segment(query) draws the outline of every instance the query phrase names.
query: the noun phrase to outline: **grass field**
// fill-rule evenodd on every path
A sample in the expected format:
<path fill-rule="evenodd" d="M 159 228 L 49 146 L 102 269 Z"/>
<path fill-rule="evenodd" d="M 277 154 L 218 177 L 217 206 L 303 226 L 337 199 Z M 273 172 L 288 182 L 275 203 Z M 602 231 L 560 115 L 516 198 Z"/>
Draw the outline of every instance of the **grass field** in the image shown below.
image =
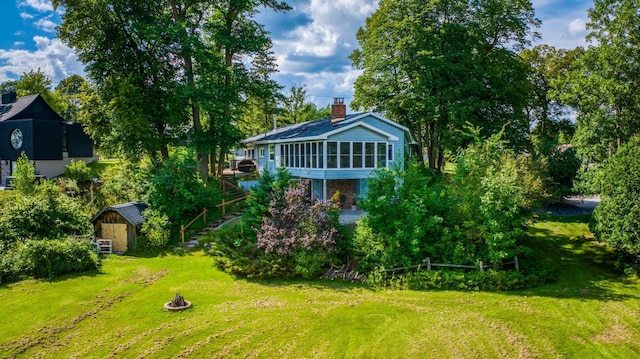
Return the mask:
<path fill-rule="evenodd" d="M 119 162 L 118 160 L 112 159 L 103 159 L 99 160 L 96 160 L 88 164 L 88 166 L 91 170 L 91 175 L 94 176 L 100 177 L 104 171 L 111 167 L 116 166 Z"/>
<path fill-rule="evenodd" d="M 52 282 L 30 281 L 0 286 L 0 357 L 121 358 L 216 358 L 239 357 L 289 358 L 640 358 L 640 280 L 613 273 L 606 264 L 607 250 L 592 242 L 584 219 L 547 220 L 536 225 L 531 232 L 534 247 L 558 268 L 558 280 L 553 284 L 525 291 L 492 293 L 484 292 L 373 290 L 360 285 L 327 281 L 264 281 L 236 280 L 214 268 L 212 259 L 201 252 L 149 258 L 113 256 L 105 260 L 102 271 L 61 278 Z M 193 309 L 171 314 L 161 308 L 177 291 L 193 304 Z"/>

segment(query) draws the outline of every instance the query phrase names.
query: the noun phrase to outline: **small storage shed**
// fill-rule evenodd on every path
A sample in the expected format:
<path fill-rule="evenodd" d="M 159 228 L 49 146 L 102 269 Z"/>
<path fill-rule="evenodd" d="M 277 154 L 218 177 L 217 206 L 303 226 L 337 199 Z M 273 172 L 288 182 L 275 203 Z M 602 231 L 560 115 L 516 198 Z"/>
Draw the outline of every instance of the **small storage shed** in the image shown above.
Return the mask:
<path fill-rule="evenodd" d="M 145 222 L 145 218 L 142 216 L 142 212 L 149 206 L 139 202 L 130 202 L 104 208 L 92 219 L 95 234 L 97 239 L 108 239 L 112 240 L 112 248 L 113 252 L 123 252 L 135 246 L 137 238 L 140 234 L 141 225 Z"/>

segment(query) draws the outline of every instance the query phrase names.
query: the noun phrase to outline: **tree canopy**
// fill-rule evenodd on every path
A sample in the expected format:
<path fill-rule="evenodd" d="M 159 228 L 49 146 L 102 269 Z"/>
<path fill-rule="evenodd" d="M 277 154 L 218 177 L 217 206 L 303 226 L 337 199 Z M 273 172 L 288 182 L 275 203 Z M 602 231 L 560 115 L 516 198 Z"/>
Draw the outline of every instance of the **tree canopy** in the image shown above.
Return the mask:
<path fill-rule="evenodd" d="M 577 60 L 572 70 L 559 80 L 564 84 L 561 94 L 562 101 L 577 109 L 577 129 L 573 142 L 577 145 L 580 155 L 588 162 L 601 162 L 613 154 L 634 135 L 640 133 L 640 96 L 637 91 L 640 86 L 640 18 L 637 0 L 597 0 L 589 11 L 590 22 L 586 26 L 591 31 L 587 38 L 593 43 Z"/>
<path fill-rule="evenodd" d="M 441 169 L 444 163 L 444 150 L 454 150 L 468 141 L 459 132 L 467 121 L 482 127 L 486 135 L 496 133 L 507 123 L 506 136 L 513 146 L 522 146 L 528 129 L 523 113 L 526 101 L 527 68 L 512 49 L 519 49 L 528 44 L 531 38 L 538 35 L 532 30 L 539 25 L 530 1 L 483 0 L 477 1 L 447 0 L 438 1 L 396 0 L 381 0 L 377 11 L 372 14 L 356 35 L 361 48 L 351 54 L 352 63 L 364 72 L 355 82 L 355 99 L 352 106 L 381 112 L 409 128 L 427 156 L 429 167 Z"/>
<path fill-rule="evenodd" d="M 271 0 L 240 1 L 236 0 L 216 1 L 152 0 L 143 2 L 130 0 L 98 0 L 90 2 L 75 0 L 53 0 L 54 7 L 65 7 L 58 36 L 75 49 L 96 89 L 91 96 L 92 107 L 99 109 L 86 114 L 85 121 L 94 138 L 115 151 L 131 159 L 146 155 L 168 159 L 168 146 L 184 140 L 197 149 L 200 173 L 205 179 L 210 171 L 208 160 L 210 156 L 221 155 L 240 137 L 231 123 L 241 114 L 244 100 L 251 94 L 260 92 L 266 98 L 278 87 L 264 75 L 275 71 L 274 59 L 269 54 L 271 43 L 263 26 L 253 19 L 259 7 L 280 11 L 290 9 L 285 3 Z"/>

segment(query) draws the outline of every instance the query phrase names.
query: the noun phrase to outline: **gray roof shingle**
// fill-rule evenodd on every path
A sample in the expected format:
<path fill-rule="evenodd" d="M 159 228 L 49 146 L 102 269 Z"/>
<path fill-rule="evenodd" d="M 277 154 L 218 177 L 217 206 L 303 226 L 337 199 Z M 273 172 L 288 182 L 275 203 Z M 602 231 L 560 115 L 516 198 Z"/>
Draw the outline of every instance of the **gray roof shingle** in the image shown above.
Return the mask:
<path fill-rule="evenodd" d="M 319 136 L 323 134 L 343 127 L 349 124 L 349 120 L 361 115 L 362 113 L 348 114 L 345 119 L 339 122 L 332 123 L 330 118 L 327 118 L 295 124 L 277 128 L 273 130 L 248 138 L 244 142 L 246 143 L 260 141 L 268 141 L 285 140 Z"/>
<path fill-rule="evenodd" d="M 115 211 L 124 217 L 128 221 L 133 225 L 136 226 L 145 222 L 145 218 L 142 216 L 142 212 L 148 207 L 146 204 L 138 202 L 130 202 L 112 206 L 106 207 L 99 212 L 92 220 L 93 223 L 97 219 L 104 213 L 108 211 Z"/>
<path fill-rule="evenodd" d="M 15 102 L 4 104 L 0 104 L 0 122 L 11 119 L 18 116 L 21 112 L 28 108 L 40 95 L 39 94 L 35 94 L 17 98 Z"/>

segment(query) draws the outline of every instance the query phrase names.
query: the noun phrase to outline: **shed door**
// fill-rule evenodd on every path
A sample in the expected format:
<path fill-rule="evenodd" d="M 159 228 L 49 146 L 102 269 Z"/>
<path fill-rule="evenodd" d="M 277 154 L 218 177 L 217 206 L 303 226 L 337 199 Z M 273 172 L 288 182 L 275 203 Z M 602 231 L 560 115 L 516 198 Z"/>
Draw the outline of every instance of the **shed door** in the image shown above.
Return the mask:
<path fill-rule="evenodd" d="M 127 224 L 107 223 L 102 223 L 102 239 L 112 239 L 112 250 L 115 252 L 124 252 L 128 249 L 127 246 Z"/>

